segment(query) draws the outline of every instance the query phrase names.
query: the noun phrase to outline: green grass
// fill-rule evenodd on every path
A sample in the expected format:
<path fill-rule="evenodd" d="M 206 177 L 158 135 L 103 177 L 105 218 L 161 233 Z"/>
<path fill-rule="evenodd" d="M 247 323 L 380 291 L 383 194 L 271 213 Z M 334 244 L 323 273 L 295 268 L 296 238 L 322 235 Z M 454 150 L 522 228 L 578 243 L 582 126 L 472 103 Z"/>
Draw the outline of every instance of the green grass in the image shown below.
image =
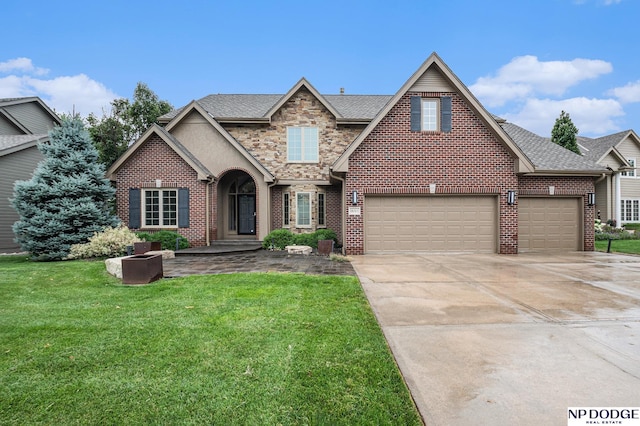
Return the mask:
<path fill-rule="evenodd" d="M 632 240 L 613 240 L 611 243 L 611 252 L 617 253 L 634 254 L 640 254 L 640 239 L 636 239 Z M 608 241 L 595 241 L 595 247 L 597 251 L 601 251 L 606 252 L 608 245 Z"/>
<path fill-rule="evenodd" d="M 300 274 L 245 274 L 198 276 L 163 280 L 147 286 L 125 286 L 105 272 L 104 263 L 81 261 L 34 263 L 18 256 L 1 256 L 0 267 L 0 424 L 254 424 L 422 424 L 359 284 L 355 277 L 311 276 Z"/>

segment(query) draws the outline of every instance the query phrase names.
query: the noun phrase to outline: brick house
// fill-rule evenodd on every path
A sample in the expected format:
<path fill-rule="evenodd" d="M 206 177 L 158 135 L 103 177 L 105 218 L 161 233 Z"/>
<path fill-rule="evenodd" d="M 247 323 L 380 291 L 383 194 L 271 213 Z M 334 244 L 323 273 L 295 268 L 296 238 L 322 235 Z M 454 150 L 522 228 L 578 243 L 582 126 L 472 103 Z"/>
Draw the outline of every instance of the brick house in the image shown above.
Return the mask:
<path fill-rule="evenodd" d="M 606 168 L 547 141 L 519 137 L 527 131 L 489 114 L 435 52 L 405 83 L 395 95 L 322 95 L 303 78 L 284 95 L 210 95 L 160 118 L 164 127 L 153 125 L 107 172 L 117 186 L 118 215 L 133 229 L 175 229 L 198 247 L 216 240 L 262 239 L 273 229 L 286 228 L 297 234 L 327 227 L 335 230 L 347 254 L 398 251 L 494 252 L 507 254 L 530 250 L 593 250 L 594 181 L 610 173 Z"/>

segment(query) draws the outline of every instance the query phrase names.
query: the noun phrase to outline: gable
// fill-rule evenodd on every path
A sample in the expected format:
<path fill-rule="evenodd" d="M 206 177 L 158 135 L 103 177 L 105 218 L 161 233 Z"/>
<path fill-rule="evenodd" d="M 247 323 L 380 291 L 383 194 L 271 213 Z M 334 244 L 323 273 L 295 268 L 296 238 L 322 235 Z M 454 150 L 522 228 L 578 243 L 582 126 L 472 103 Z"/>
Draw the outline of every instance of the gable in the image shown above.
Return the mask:
<path fill-rule="evenodd" d="M 629 132 L 629 134 L 618 143 L 615 147 L 620 154 L 626 159 L 631 158 L 635 158 L 640 159 L 640 141 L 637 136 L 633 132 Z"/>
<path fill-rule="evenodd" d="M 31 98 L 20 98 L 4 100 L 0 101 L 0 134 L 45 134 L 52 130 L 54 126 L 60 123 L 60 119 L 36 96 Z"/>
<path fill-rule="evenodd" d="M 421 94 L 423 89 L 430 88 L 448 88 L 447 92 L 457 94 L 460 98 L 484 125 L 485 129 L 493 134 L 515 160 L 515 172 L 531 172 L 535 170 L 534 166 L 524 153 L 509 137 L 496 121 L 484 108 L 464 85 L 437 55 L 433 53 L 400 89 L 333 165 L 332 169 L 336 172 L 348 172 L 349 166 L 349 158 L 358 147 L 381 121 L 407 93 Z M 421 92 L 413 92 L 419 88 Z"/>

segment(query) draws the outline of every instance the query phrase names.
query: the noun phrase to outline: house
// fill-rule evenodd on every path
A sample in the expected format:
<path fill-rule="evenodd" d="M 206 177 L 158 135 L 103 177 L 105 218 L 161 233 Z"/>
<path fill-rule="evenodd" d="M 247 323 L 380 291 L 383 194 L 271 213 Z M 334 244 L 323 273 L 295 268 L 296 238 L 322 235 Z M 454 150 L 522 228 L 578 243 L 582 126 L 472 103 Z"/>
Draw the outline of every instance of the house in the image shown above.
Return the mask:
<path fill-rule="evenodd" d="M 613 172 L 596 182 L 596 202 L 597 216 L 603 220 L 614 220 L 617 225 L 632 222 L 640 222 L 640 177 L 637 171 L 637 162 L 640 158 L 640 137 L 632 130 L 628 130 L 595 139 L 583 137 L 578 137 L 579 148 L 584 156 L 609 169 Z"/>
<path fill-rule="evenodd" d="M 346 254 L 413 251 L 440 252 L 484 252 L 510 254 L 534 250 L 594 250 L 594 182 L 612 173 L 603 166 L 540 138 L 528 138 L 526 131 L 492 116 L 434 52 L 394 95 L 321 95 L 304 77 L 284 95 L 210 95 L 163 116 L 160 125 L 154 125 L 109 168 L 107 176 L 116 183 L 118 215 L 135 230 L 175 229 L 196 246 L 210 245 L 214 240 L 263 239 L 270 231 L 285 227 L 298 234 L 326 227 L 336 231 Z"/>
<path fill-rule="evenodd" d="M 14 235 L 11 226 L 20 218 L 8 200 L 13 196 L 14 182 L 18 180 L 26 180 L 30 179 L 37 165 L 43 158 L 37 147 L 38 143 L 48 141 L 48 133 L 55 125 L 60 124 L 60 119 L 43 101 L 36 97 L 27 97 L 23 98 L 0 99 L 0 252 L 11 252 L 19 250 L 19 245 L 14 242 Z"/>

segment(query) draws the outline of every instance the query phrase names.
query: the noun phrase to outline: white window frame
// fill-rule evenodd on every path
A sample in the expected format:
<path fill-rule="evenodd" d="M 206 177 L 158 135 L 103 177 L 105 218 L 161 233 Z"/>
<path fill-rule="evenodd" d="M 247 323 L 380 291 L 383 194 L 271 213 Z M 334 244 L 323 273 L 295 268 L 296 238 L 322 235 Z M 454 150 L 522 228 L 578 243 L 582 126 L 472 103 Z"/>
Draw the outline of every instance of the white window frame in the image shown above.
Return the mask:
<path fill-rule="evenodd" d="M 317 216 L 318 224 L 317 224 L 319 228 L 326 228 L 327 224 L 326 215 L 326 194 L 323 192 L 318 192 L 317 197 L 318 195 L 317 208 Z M 321 201 L 322 198 L 322 203 Z"/>
<path fill-rule="evenodd" d="M 441 126 L 440 123 L 440 111 L 441 107 L 439 98 L 421 98 L 421 131 L 439 131 Z"/>
<path fill-rule="evenodd" d="M 288 192 L 284 192 L 286 193 L 283 193 L 283 227 L 287 227 L 287 229 L 290 225 L 290 195 Z"/>
<path fill-rule="evenodd" d="M 631 178 L 635 178 L 637 177 L 636 170 L 636 158 L 627 158 L 627 160 L 633 168 L 632 170 L 620 172 L 622 177 Z"/>
<path fill-rule="evenodd" d="M 178 201 L 178 188 L 150 188 L 148 189 L 143 189 L 142 204 L 142 228 L 178 228 L 178 214 L 179 210 Z M 148 193 L 157 192 L 157 201 L 157 211 L 148 211 Z M 171 193 L 172 191 L 173 195 L 168 196 L 174 200 L 174 203 L 166 203 L 165 193 Z M 171 215 L 172 212 L 170 208 L 172 204 L 174 207 L 173 215 Z M 149 223 L 156 220 L 158 220 L 158 224 Z"/>
<path fill-rule="evenodd" d="M 296 195 L 296 227 L 303 228 L 311 228 L 312 224 L 312 213 L 311 192 L 297 192 Z M 307 218 L 301 216 L 302 209 L 301 208 L 301 198 L 306 198 L 308 205 L 307 204 L 308 222 L 300 219 L 307 219 Z"/>
<path fill-rule="evenodd" d="M 640 222 L 640 199 L 621 199 L 620 211 L 621 215 L 621 222 L 625 223 L 630 222 Z"/>
<path fill-rule="evenodd" d="M 292 163 L 319 163 L 319 132 L 317 127 L 287 127 L 287 162 Z M 292 134 L 297 131 L 299 131 L 299 147 L 297 146 L 298 142 L 296 139 L 297 135 Z"/>

